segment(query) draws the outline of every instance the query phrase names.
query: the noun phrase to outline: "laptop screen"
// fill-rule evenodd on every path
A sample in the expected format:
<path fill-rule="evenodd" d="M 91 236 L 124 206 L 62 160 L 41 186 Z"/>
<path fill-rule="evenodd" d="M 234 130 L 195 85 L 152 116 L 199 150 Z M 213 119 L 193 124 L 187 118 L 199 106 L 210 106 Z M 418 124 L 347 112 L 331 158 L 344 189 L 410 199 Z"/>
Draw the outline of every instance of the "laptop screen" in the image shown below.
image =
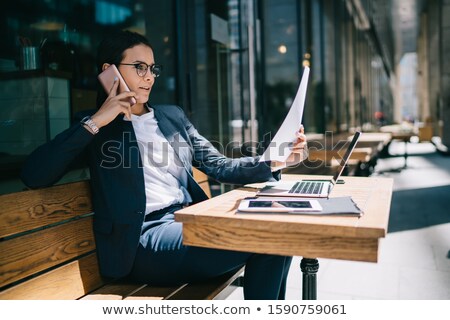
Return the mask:
<path fill-rule="evenodd" d="M 354 135 L 352 140 L 340 162 L 339 168 L 335 174 L 332 179 L 332 183 L 335 184 L 341 175 L 350 157 L 350 156 L 354 149 L 361 134 L 361 132 L 357 131 Z"/>

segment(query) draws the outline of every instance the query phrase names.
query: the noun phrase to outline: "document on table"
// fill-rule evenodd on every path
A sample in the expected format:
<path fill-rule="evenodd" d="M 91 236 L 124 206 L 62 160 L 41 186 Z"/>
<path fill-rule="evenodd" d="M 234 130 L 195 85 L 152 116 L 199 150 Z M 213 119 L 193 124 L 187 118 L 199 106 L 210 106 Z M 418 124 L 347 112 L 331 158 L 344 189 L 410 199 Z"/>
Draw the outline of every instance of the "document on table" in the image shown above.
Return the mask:
<path fill-rule="evenodd" d="M 259 161 L 274 161 L 285 162 L 291 153 L 291 149 L 294 143 L 297 139 L 296 132 L 301 127 L 302 119 L 309 75 L 310 67 L 304 67 L 302 78 L 294 100 L 288 113 L 278 131 L 261 157 Z"/>

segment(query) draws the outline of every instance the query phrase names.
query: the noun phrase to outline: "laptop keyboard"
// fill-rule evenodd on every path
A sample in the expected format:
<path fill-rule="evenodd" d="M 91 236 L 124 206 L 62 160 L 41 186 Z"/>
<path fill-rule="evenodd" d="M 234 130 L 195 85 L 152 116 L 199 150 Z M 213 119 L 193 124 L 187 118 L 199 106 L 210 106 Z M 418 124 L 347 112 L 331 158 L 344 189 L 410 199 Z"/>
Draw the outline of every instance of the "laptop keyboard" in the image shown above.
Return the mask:
<path fill-rule="evenodd" d="M 322 191 L 324 184 L 323 182 L 306 181 L 302 181 L 294 184 L 294 186 L 290 189 L 288 193 L 292 193 L 311 194 L 320 194 Z"/>

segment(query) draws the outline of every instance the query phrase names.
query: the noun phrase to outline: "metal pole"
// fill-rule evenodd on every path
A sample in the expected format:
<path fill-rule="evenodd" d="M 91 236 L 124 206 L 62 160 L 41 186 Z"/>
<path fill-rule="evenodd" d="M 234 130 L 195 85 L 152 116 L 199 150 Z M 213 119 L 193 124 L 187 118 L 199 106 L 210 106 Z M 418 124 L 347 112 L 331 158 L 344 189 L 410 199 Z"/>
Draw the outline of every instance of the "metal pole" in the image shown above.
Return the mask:
<path fill-rule="evenodd" d="M 319 263 L 317 259 L 313 258 L 314 259 L 308 258 L 302 258 L 300 265 L 301 270 L 303 275 L 302 296 L 302 300 L 317 300 L 317 279 L 316 275 L 318 271 L 319 267 Z"/>

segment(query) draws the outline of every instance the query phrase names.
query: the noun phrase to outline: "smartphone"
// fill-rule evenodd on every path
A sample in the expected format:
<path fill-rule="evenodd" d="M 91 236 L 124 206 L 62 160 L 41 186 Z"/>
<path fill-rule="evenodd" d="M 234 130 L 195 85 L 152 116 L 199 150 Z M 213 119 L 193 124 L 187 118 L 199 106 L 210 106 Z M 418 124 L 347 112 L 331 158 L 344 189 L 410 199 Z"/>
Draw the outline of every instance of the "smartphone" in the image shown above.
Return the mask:
<path fill-rule="evenodd" d="M 319 212 L 323 209 L 320 204 L 317 200 L 309 199 L 305 199 L 299 200 L 295 199 L 277 198 L 270 199 L 264 198 L 258 198 L 254 199 L 242 199 L 237 210 L 243 212 L 263 213 L 267 212 L 278 213 L 294 213 L 315 212 Z"/>
<path fill-rule="evenodd" d="M 104 88 L 107 94 L 109 94 L 114 83 L 114 78 L 117 77 L 119 81 L 119 84 L 118 93 L 126 92 L 130 92 L 130 91 L 125 81 L 121 75 L 117 68 L 114 64 L 111 64 L 108 68 L 98 75 L 98 78 L 100 82 Z M 130 97 L 129 99 L 130 105 L 134 105 L 137 101 L 134 97 Z"/>

